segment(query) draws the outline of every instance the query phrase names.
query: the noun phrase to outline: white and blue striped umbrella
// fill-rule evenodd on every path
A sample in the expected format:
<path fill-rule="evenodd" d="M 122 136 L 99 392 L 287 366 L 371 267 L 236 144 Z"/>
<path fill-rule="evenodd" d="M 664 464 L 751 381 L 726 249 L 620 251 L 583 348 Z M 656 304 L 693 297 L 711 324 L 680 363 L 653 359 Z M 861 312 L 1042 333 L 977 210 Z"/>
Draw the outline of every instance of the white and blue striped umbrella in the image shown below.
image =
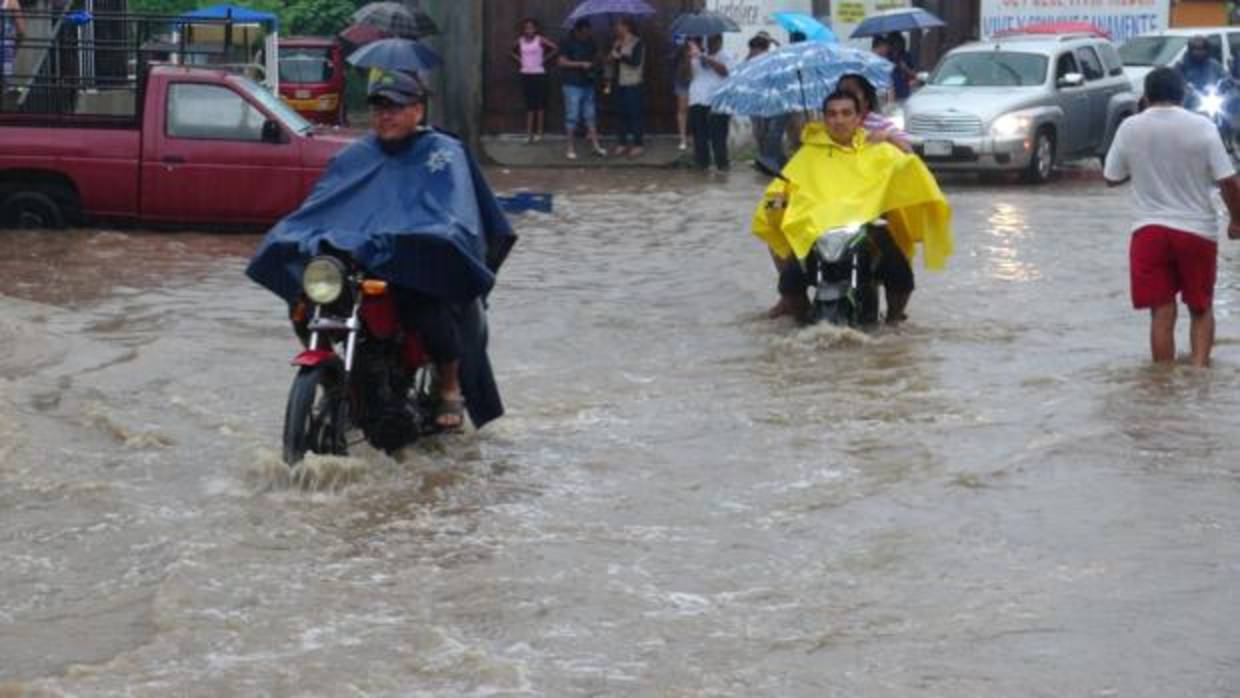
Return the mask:
<path fill-rule="evenodd" d="M 892 63 L 870 52 L 836 44 L 803 42 L 783 47 L 746 62 L 736 69 L 718 89 L 712 99 L 711 108 L 718 112 L 741 116 L 772 117 L 787 113 L 819 110 L 824 99 L 834 90 L 841 76 L 852 74 L 862 75 L 880 91 L 891 87 Z"/>

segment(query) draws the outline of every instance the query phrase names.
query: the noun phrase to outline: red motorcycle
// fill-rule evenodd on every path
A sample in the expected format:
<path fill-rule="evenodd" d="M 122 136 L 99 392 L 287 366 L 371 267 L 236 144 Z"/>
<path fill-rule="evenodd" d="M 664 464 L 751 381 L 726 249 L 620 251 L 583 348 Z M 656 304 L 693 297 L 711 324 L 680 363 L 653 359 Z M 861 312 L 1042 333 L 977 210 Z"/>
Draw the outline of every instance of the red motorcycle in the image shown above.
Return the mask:
<path fill-rule="evenodd" d="M 390 453 L 416 441 L 420 437 L 437 431 L 434 420 L 436 400 L 434 368 L 418 335 L 402 329 L 395 298 L 386 282 L 372 277 L 343 256 L 324 254 L 311 259 L 303 273 L 303 299 L 293 308 L 291 320 L 306 348 L 291 362 L 299 368 L 290 390 L 284 423 L 283 452 L 285 462 L 291 466 L 301 461 L 307 452 L 346 456 L 351 445 L 350 434 L 357 431 L 375 448 Z"/>

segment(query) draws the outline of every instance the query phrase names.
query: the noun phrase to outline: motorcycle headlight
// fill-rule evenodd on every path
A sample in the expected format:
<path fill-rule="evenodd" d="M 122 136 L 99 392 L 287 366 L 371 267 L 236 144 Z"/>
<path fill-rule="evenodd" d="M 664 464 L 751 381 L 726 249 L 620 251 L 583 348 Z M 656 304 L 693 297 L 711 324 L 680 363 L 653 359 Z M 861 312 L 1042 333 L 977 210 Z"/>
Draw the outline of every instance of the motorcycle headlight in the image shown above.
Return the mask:
<path fill-rule="evenodd" d="M 859 231 L 860 227 L 850 227 L 830 230 L 823 234 L 815 243 L 816 252 L 822 260 L 829 263 L 837 262 L 842 259 L 849 248 L 854 238 Z"/>
<path fill-rule="evenodd" d="M 1224 104 L 1224 97 L 1215 90 L 1210 90 L 1203 94 L 1200 100 L 1198 110 L 1212 118 L 1222 112 Z"/>
<path fill-rule="evenodd" d="M 303 290 L 306 296 L 315 304 L 322 305 L 330 304 L 338 299 L 344 291 L 345 271 L 343 265 L 337 260 L 331 257 L 315 257 L 306 267 L 303 273 Z"/>
<path fill-rule="evenodd" d="M 1002 138 L 1012 138 L 1027 135 L 1033 122 L 1030 117 L 1013 114 L 1007 114 L 996 119 L 992 125 L 991 130 L 992 135 Z"/>

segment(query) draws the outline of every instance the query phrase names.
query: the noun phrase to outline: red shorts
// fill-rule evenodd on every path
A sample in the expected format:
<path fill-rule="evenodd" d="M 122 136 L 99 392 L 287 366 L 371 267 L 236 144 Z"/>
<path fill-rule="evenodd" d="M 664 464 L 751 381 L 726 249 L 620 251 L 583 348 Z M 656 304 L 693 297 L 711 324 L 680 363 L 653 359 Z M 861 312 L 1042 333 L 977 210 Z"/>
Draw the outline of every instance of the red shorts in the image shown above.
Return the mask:
<path fill-rule="evenodd" d="M 1194 312 L 1204 312 L 1211 309 L 1217 270 L 1217 243 L 1202 236 L 1162 226 L 1153 225 L 1142 227 L 1133 233 L 1130 248 L 1130 274 L 1133 307 L 1140 309 L 1157 307 L 1175 302 L 1177 294 L 1182 294 L 1184 303 Z"/>

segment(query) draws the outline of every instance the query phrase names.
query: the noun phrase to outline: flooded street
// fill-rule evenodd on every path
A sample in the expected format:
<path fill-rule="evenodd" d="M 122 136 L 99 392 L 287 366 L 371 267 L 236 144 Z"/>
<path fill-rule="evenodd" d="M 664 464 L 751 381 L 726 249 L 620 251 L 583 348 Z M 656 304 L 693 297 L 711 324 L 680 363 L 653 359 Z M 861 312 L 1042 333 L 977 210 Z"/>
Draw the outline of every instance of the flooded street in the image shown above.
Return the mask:
<path fill-rule="evenodd" d="M 775 295 L 771 260 L 746 228 L 763 182 L 744 170 L 710 178 L 682 173 L 493 173 L 496 187 L 557 191 L 555 214 L 515 217 L 521 239 L 492 298 L 492 356 L 510 414 L 484 431 L 419 444 L 395 460 L 366 449 L 347 459 L 315 459 L 294 483 L 279 458 L 280 432 L 296 346 L 280 301 L 242 276 L 259 236 L 93 231 L 0 234 L 0 696 L 338 696 L 1219 697 L 1240 693 L 1240 242 L 1221 242 L 1216 366 L 1208 372 L 1148 365 L 1147 320 L 1128 306 L 1126 191 L 1108 191 L 1097 174 L 1074 174 L 1043 188 L 953 180 L 944 185 L 954 207 L 957 253 L 944 274 L 920 271 L 907 325 L 872 336 L 763 318 Z"/>

